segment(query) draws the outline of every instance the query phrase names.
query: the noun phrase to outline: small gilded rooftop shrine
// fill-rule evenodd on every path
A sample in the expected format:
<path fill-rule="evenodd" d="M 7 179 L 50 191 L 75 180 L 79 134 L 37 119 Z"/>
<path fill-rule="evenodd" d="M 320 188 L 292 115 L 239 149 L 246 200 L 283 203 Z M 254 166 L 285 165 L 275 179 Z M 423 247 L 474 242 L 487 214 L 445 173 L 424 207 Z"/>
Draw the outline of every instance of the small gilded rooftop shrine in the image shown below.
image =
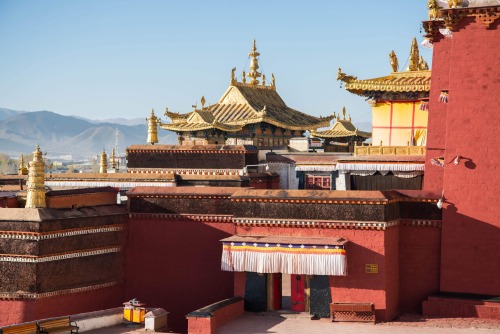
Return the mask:
<path fill-rule="evenodd" d="M 216 104 L 206 105 L 205 97 L 201 97 L 201 108 L 195 107 L 192 112 L 182 114 L 166 110 L 165 115 L 170 119 L 172 123 L 163 123 L 152 114 L 149 119 L 150 127 L 150 137 L 156 139 L 153 134 L 156 123 L 163 129 L 173 131 L 178 134 L 179 145 L 203 145 L 210 144 L 243 145 L 253 145 L 263 148 L 274 148 L 287 146 L 291 138 L 303 136 L 306 131 L 328 126 L 333 116 L 325 117 L 314 117 L 301 112 L 287 106 L 276 90 L 275 77 L 272 73 L 270 81 L 266 81 L 266 76 L 259 71 L 259 54 L 254 40 L 250 55 L 251 60 L 249 73 L 243 71 L 239 82 L 236 76 L 236 67 L 231 70 L 230 86 Z"/>
<path fill-rule="evenodd" d="M 345 85 L 345 89 L 351 93 L 365 97 L 372 107 L 372 145 L 389 146 L 426 146 L 428 109 L 427 105 L 430 90 L 431 72 L 427 63 L 420 55 L 416 38 L 414 38 L 411 46 L 408 67 L 400 71 L 398 58 L 393 50 L 389 55 L 392 71 L 389 75 L 370 79 L 361 79 L 345 73 L 339 68 L 337 78 Z"/>
<path fill-rule="evenodd" d="M 338 117 L 334 114 L 334 118 L 335 122 L 331 129 L 322 131 L 311 131 L 311 137 L 321 138 L 325 140 L 324 147 L 325 152 L 352 152 L 355 145 L 359 145 L 371 137 L 371 133 L 367 132 L 361 131 L 352 123 L 350 115 L 346 118 L 346 109 L 344 106 L 343 111 L 343 119 L 340 114 Z"/>

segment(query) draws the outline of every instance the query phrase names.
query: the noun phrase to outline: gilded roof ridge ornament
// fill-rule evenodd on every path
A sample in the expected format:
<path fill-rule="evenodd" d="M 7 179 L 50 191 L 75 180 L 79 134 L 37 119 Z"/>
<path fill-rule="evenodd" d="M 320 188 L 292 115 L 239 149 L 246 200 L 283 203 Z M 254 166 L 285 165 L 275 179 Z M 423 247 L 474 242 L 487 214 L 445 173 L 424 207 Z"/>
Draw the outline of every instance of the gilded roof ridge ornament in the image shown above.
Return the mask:
<path fill-rule="evenodd" d="M 419 70 L 429 70 L 429 68 L 428 64 L 423 58 L 423 56 L 420 56 L 419 61 Z"/>
<path fill-rule="evenodd" d="M 271 86 L 274 87 L 275 87 L 275 78 L 274 73 L 272 73 L 271 78 Z"/>
<path fill-rule="evenodd" d="M 398 59 L 394 50 L 393 49 L 389 55 L 391 68 L 392 67 L 392 72 L 398 72 L 399 66 Z"/>
<path fill-rule="evenodd" d="M 419 60 L 420 56 L 419 55 L 418 44 L 416 38 L 414 37 L 412 41 L 412 43 L 410 53 L 409 65 L 408 70 L 411 71 L 415 71 L 419 70 Z"/>
<path fill-rule="evenodd" d="M 428 0 L 427 6 L 428 8 L 428 19 L 430 20 L 434 20 L 438 19 L 439 15 L 439 10 L 440 8 L 436 0 Z"/>
<path fill-rule="evenodd" d="M 246 73 L 243 69 L 242 74 L 242 83 L 244 83 L 245 85 L 246 81 Z"/>
<path fill-rule="evenodd" d="M 266 77 L 264 73 L 262 76 L 262 86 L 265 86 L 266 82 Z"/>
<path fill-rule="evenodd" d="M 258 56 L 260 56 L 260 52 L 257 52 L 256 44 L 256 40 L 254 39 L 253 41 L 252 50 L 249 54 L 250 58 L 251 56 L 251 61 L 250 66 L 251 72 L 246 75 L 253 80 L 249 81 L 251 85 L 255 86 L 259 84 L 259 80 L 257 80 L 262 74 L 256 70 L 260 69 L 259 68 L 258 60 Z"/>
<path fill-rule="evenodd" d="M 236 68 L 237 67 L 233 67 L 233 69 L 231 71 L 231 79 L 230 84 L 232 85 L 238 82 L 237 81 L 235 74 Z"/>
<path fill-rule="evenodd" d="M 337 76 L 337 80 L 340 80 L 347 83 L 354 80 L 357 80 L 357 78 L 356 76 L 348 75 L 347 74 L 342 72 L 341 68 L 339 66 Z"/>
<path fill-rule="evenodd" d="M 267 105 L 264 105 L 263 107 L 259 112 L 260 115 L 263 116 L 267 115 Z"/>
<path fill-rule="evenodd" d="M 205 109 L 204 104 L 205 106 L 206 101 L 204 97 L 205 96 L 202 96 L 200 101 L 202 106 L 202 110 L 203 110 Z M 234 70 L 236 69 L 235 67 Z"/>
<path fill-rule="evenodd" d="M 343 111 L 342 109 L 343 116 L 343 120 L 346 120 L 346 109 L 344 105 L 343 107 Z"/>

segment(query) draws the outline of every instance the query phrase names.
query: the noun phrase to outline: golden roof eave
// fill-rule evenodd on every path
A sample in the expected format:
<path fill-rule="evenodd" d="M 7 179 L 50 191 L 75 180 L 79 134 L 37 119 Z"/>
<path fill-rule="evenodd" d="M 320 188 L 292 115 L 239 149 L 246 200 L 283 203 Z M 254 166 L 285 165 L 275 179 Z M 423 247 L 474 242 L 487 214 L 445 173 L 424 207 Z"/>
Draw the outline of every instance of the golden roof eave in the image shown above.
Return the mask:
<path fill-rule="evenodd" d="M 339 68 L 337 79 L 345 83 L 345 89 L 352 93 L 359 95 L 364 95 L 364 92 L 369 91 L 392 92 L 430 92 L 430 87 L 431 71 L 429 70 L 410 71 L 398 72 L 393 72 L 388 76 L 363 80 L 357 79 L 357 77 L 342 73 Z"/>
<path fill-rule="evenodd" d="M 193 124 L 184 123 L 179 125 L 177 124 L 161 124 L 160 127 L 165 130 L 173 131 L 178 132 L 182 132 L 201 131 L 211 129 L 216 129 L 227 132 L 236 132 L 242 130 L 243 127 L 239 126 L 232 125 L 228 125 L 221 123 L 214 123 L 210 124 L 206 123 L 205 124 L 201 123 L 197 123 Z"/>

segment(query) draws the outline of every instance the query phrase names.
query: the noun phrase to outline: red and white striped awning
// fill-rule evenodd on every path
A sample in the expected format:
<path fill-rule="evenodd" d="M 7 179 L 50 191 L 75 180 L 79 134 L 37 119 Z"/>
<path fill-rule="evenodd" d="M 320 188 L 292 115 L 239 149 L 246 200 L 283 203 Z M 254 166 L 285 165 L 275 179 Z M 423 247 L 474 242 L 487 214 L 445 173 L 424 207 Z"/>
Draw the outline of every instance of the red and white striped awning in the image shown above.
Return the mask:
<path fill-rule="evenodd" d="M 270 273 L 347 276 L 347 265 L 345 245 L 348 240 L 332 238 L 307 238 L 263 236 L 246 236 L 237 235 L 221 240 L 223 244 L 223 249 L 221 263 L 221 270 L 226 271 Z"/>

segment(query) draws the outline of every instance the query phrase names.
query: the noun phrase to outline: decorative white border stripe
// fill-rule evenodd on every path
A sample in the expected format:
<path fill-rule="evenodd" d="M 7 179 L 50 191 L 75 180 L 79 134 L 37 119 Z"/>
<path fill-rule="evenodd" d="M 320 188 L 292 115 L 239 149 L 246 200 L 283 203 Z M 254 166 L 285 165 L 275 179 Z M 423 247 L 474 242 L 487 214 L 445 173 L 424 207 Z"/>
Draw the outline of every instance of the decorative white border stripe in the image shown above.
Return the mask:
<path fill-rule="evenodd" d="M 111 225 L 95 228 L 87 228 L 67 230 L 62 230 L 51 232 L 39 233 L 41 232 L 32 232 L 10 231 L 0 231 L 0 239 L 34 240 L 36 241 L 80 235 L 121 231 L 125 228 L 123 224 L 118 225 Z"/>
<path fill-rule="evenodd" d="M 243 169 L 191 169 L 177 168 L 179 169 L 173 168 L 165 169 L 143 168 L 129 168 L 127 172 L 131 174 L 172 174 L 170 173 L 181 175 L 243 175 Z"/>
<path fill-rule="evenodd" d="M 295 170 L 298 171 L 336 171 L 336 169 L 335 165 L 296 165 Z"/>
<path fill-rule="evenodd" d="M 91 256 L 119 252 L 121 251 L 121 246 L 117 246 L 113 247 L 96 249 L 84 251 L 80 251 L 72 252 L 41 256 L 25 255 L 4 254 L 0 254 L 0 262 L 12 262 L 35 263 L 39 263 L 70 259 L 73 258 Z"/>
<path fill-rule="evenodd" d="M 425 163 L 410 163 L 406 164 L 396 163 L 391 164 L 387 163 L 342 163 L 338 162 L 336 166 L 336 170 L 349 172 L 350 171 L 400 171 L 404 172 L 417 171 L 424 171 L 425 167 Z"/>
<path fill-rule="evenodd" d="M 119 284 L 119 281 L 110 282 L 96 285 L 70 289 L 53 291 L 49 292 L 41 293 L 0 293 L 0 299 L 35 299 L 51 297 L 60 295 L 76 293 L 85 292 L 105 288 L 115 286 Z"/>
<path fill-rule="evenodd" d="M 233 215 L 203 215 L 181 214 L 172 214 L 150 213 L 130 213 L 129 216 L 131 218 L 135 218 L 139 219 L 143 218 L 163 220 L 178 220 L 187 219 L 204 222 L 216 222 L 233 223 Z"/>
<path fill-rule="evenodd" d="M 165 187 L 172 187 L 176 186 L 176 181 L 143 182 L 133 182 L 111 181 L 64 181 L 45 181 L 45 185 L 51 187 L 103 187 L 108 186 L 122 188 L 130 188 L 142 186 Z"/>
<path fill-rule="evenodd" d="M 414 227 L 422 227 L 441 228 L 442 226 L 442 221 L 440 220 L 401 220 L 401 226 L 405 226 L 405 227 L 409 226 Z"/>
<path fill-rule="evenodd" d="M 241 218 L 233 218 L 234 224 L 244 226 L 262 227 L 267 226 L 290 227 L 315 228 L 353 229 L 384 230 L 391 227 L 397 226 L 400 222 L 397 220 L 386 222 L 365 222 L 343 221 L 306 220 L 278 219 Z"/>

